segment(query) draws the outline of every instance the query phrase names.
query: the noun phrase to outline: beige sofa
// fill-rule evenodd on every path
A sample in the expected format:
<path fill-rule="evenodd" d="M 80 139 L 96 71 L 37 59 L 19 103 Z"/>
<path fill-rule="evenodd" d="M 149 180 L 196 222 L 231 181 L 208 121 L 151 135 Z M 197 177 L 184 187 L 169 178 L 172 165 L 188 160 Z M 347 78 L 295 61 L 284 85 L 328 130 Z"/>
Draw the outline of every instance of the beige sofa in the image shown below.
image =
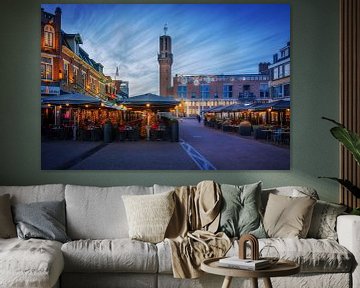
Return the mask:
<path fill-rule="evenodd" d="M 152 187 L 134 186 L 112 187 L 96 187 L 68 185 L 40 185 L 36 186 L 0 186 L 0 195 L 10 194 L 12 203 L 26 203 L 43 201 L 66 200 L 67 233 L 72 240 L 64 244 L 54 241 L 34 239 L 22 240 L 16 238 L 8 239 L 0 239 L 0 288 L 21 287 L 72 287 L 76 288 L 107 287 L 167 287 L 221 287 L 222 277 L 207 274 L 198 279 L 176 279 L 172 278 L 171 251 L 166 241 L 154 244 L 129 239 L 125 210 L 122 200 L 122 195 L 138 195 L 159 193 L 171 190 L 173 187 L 156 185 Z M 290 277 L 272 278 L 273 287 L 355 287 L 360 287 L 360 271 L 356 263 L 360 260 L 360 217 L 342 214 L 337 220 L 338 241 L 326 239 L 260 239 L 260 246 L 270 244 L 276 247 L 281 257 L 297 261 L 301 266 L 301 273 Z M 293 193 L 292 187 L 271 189 L 279 194 L 289 195 Z M 244 284 L 246 288 L 251 283 L 243 279 L 234 279 L 233 286 Z M 227 255 L 237 255 L 237 242 L 233 246 Z M 263 190 L 264 201 L 269 190 Z"/>

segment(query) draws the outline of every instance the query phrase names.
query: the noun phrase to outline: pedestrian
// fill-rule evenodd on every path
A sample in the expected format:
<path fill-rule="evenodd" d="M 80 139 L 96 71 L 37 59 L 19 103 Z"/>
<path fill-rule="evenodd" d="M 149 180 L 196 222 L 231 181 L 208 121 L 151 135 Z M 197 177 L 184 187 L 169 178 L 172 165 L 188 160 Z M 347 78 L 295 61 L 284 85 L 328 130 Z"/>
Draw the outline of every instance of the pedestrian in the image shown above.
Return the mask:
<path fill-rule="evenodd" d="M 201 121 L 201 116 L 199 115 L 197 115 L 197 119 L 200 124 Z"/>

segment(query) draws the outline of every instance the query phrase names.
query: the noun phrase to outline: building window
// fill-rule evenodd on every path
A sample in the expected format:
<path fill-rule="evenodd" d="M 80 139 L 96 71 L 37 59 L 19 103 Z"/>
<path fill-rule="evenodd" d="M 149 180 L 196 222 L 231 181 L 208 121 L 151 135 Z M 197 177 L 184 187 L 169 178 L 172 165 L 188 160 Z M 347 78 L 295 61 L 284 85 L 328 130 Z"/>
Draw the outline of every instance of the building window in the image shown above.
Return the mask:
<path fill-rule="evenodd" d="M 200 89 L 201 99 L 208 99 L 209 97 L 209 85 L 207 84 L 201 84 Z"/>
<path fill-rule="evenodd" d="M 290 97 L 290 84 L 286 84 L 285 86 L 284 84 L 284 97 Z"/>
<path fill-rule="evenodd" d="M 78 75 L 79 68 L 73 65 L 73 72 L 72 83 L 77 83 Z"/>
<path fill-rule="evenodd" d="M 286 63 L 284 67 L 285 72 L 284 70 L 284 76 L 289 76 L 290 74 L 290 63 Z"/>
<path fill-rule="evenodd" d="M 278 67 L 275 67 L 273 70 L 273 78 L 274 80 L 279 78 L 279 72 Z"/>
<path fill-rule="evenodd" d="M 279 71 L 279 78 L 285 77 L 284 76 L 284 66 L 282 65 L 278 67 Z"/>
<path fill-rule="evenodd" d="M 196 98 L 196 94 L 197 93 L 193 92 L 192 91 L 191 98 Z"/>
<path fill-rule="evenodd" d="M 283 97 L 282 86 L 280 85 L 281 86 L 272 87 L 272 98 L 281 98 Z"/>
<path fill-rule="evenodd" d="M 52 58 L 48 57 L 41 57 L 41 79 L 44 80 L 53 80 L 52 75 L 54 74 L 52 73 L 53 67 L 53 62 Z"/>
<path fill-rule="evenodd" d="M 268 98 L 269 96 L 269 88 L 267 83 L 260 83 L 260 98 Z"/>
<path fill-rule="evenodd" d="M 179 85 L 177 90 L 178 97 L 182 98 L 186 98 L 187 94 L 187 86 L 185 85 Z"/>
<path fill-rule="evenodd" d="M 86 87 L 86 72 L 84 71 L 82 71 L 82 85 L 85 90 Z"/>
<path fill-rule="evenodd" d="M 218 93 L 216 91 L 214 94 L 214 98 L 217 99 L 218 97 Z"/>
<path fill-rule="evenodd" d="M 233 90 L 233 88 L 232 90 L 233 86 L 228 84 L 224 84 L 223 89 L 223 98 L 232 98 L 233 94 L 232 95 Z"/>
<path fill-rule="evenodd" d="M 54 40 L 55 32 L 54 28 L 50 25 L 45 25 L 44 30 L 44 46 L 47 47 L 53 48 L 54 46 Z"/>
<path fill-rule="evenodd" d="M 97 92 L 96 85 L 96 81 L 94 77 L 90 76 L 89 79 L 89 85 L 91 90 L 95 92 L 96 90 Z"/>
<path fill-rule="evenodd" d="M 63 76 L 66 83 L 68 83 L 69 73 L 69 63 L 64 62 L 63 69 Z"/>

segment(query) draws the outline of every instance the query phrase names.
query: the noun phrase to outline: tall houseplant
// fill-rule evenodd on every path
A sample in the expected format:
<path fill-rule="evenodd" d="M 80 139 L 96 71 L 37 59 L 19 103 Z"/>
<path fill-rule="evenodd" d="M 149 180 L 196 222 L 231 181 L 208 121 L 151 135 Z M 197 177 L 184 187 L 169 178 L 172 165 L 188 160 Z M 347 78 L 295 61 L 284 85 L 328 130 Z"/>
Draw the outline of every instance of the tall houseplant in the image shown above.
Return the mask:
<path fill-rule="evenodd" d="M 321 118 L 336 124 L 336 126 L 330 129 L 330 131 L 334 138 L 341 142 L 345 147 L 347 149 L 351 152 L 354 158 L 358 165 L 360 165 L 360 136 L 354 132 L 349 130 L 342 124 L 332 119 L 325 117 Z M 360 188 L 353 184 L 350 180 L 333 177 L 318 177 L 321 178 L 327 178 L 338 182 L 353 194 L 356 198 L 360 198 Z M 360 206 L 359 208 L 354 209 L 353 214 L 360 214 Z"/>

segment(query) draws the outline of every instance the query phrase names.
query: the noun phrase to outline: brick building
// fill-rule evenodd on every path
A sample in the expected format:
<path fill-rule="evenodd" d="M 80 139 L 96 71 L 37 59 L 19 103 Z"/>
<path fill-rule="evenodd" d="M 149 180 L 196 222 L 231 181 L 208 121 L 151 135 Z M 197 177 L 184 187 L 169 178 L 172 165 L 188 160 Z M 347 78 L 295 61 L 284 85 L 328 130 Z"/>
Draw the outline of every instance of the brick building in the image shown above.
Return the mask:
<path fill-rule="evenodd" d="M 103 65 L 92 59 L 85 50 L 79 46 L 83 43 L 80 34 L 68 34 L 61 30 L 61 9 L 56 7 L 55 14 L 47 13 L 42 8 L 41 15 L 41 95 L 57 95 L 63 93 L 80 93 L 96 97 L 107 101 L 111 100 L 116 101 L 129 96 L 125 92 L 120 90 L 121 82 L 117 83 L 109 76 L 104 75 L 103 70 Z"/>
<path fill-rule="evenodd" d="M 220 75 L 176 75 L 173 79 L 173 85 L 171 85 L 171 68 L 173 61 L 173 57 L 171 43 L 171 37 L 166 34 L 168 27 L 164 26 L 164 35 L 160 36 L 159 41 L 159 52 L 158 56 L 159 68 L 159 86 L 160 95 L 165 96 L 173 96 L 181 100 L 181 106 L 178 107 L 178 112 L 183 115 L 190 116 L 200 114 L 202 110 L 222 105 L 227 105 L 239 103 L 266 102 L 270 100 L 269 89 L 269 68 L 270 62 L 259 63 L 258 73 L 252 74 Z"/>
<path fill-rule="evenodd" d="M 221 105 L 228 105 L 236 103 L 240 103 L 265 102 L 269 101 L 269 92 L 268 83 L 270 79 L 267 68 L 270 63 L 259 63 L 259 73 L 255 74 L 218 75 L 176 75 L 173 80 L 175 97 L 180 98 L 183 102 L 186 115 L 194 115 L 205 109 Z"/>
<path fill-rule="evenodd" d="M 270 94 L 271 98 L 275 100 L 285 98 L 290 98 L 290 41 L 285 46 L 280 49 L 279 53 L 273 54 L 273 63 L 269 66 L 271 78 L 271 80 L 269 84 L 270 88 Z"/>

